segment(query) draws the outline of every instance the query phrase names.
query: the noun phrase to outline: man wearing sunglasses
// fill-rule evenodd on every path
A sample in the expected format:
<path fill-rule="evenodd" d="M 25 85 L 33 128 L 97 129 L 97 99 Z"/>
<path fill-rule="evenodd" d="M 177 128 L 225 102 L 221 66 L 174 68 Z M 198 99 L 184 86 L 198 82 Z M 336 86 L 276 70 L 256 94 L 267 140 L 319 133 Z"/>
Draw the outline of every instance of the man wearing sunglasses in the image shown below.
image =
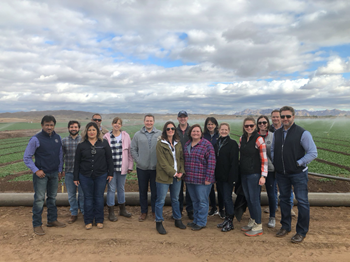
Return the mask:
<path fill-rule="evenodd" d="M 103 135 L 104 135 L 109 132 L 108 130 L 101 125 L 102 121 L 102 116 L 100 114 L 96 113 L 92 116 L 92 117 L 91 121 L 96 123 L 98 127 L 99 127 L 102 134 Z"/>
<path fill-rule="evenodd" d="M 317 148 L 310 133 L 294 123 L 295 113 L 294 108 L 287 106 L 283 106 L 280 111 L 283 127 L 277 130 L 274 134 L 271 149 L 271 155 L 276 173 L 276 177 L 280 192 L 281 223 L 282 227 L 276 234 L 277 237 L 285 237 L 291 230 L 291 209 L 290 198 L 292 186 L 294 190 L 295 196 L 298 202 L 298 218 L 296 228 L 296 233 L 291 239 L 291 243 L 301 243 L 304 239 L 309 229 L 310 213 L 310 207 L 308 199 L 308 169 L 307 164 L 317 157 Z"/>

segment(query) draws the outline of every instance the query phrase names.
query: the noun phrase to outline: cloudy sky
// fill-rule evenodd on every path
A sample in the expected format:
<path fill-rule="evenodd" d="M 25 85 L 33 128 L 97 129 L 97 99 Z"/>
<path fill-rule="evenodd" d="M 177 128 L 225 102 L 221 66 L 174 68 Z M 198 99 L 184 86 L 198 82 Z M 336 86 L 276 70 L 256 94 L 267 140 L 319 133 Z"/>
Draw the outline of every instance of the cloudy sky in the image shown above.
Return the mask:
<path fill-rule="evenodd" d="M 103 113 L 132 112 L 172 113 L 184 109 L 192 113 L 216 113 L 229 114 L 246 109 L 265 109 L 291 105 L 298 109 L 317 110 L 337 108 L 350 111 L 350 1 L 340 0 L 319 0 L 309 1 L 287 0 L 196 0 L 59 0 L 33 1 L 1 0 L 0 9 L 0 112 L 58 109 L 96 111 Z"/>

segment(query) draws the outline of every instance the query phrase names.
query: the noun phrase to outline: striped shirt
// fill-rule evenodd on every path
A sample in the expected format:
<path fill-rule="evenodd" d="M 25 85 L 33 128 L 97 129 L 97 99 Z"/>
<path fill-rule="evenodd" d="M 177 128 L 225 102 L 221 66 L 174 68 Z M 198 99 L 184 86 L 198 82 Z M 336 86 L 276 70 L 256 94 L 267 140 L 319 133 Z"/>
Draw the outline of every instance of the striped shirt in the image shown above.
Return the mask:
<path fill-rule="evenodd" d="M 111 130 L 110 135 L 111 139 L 110 141 L 110 145 L 112 153 L 113 162 L 114 166 L 114 170 L 118 172 L 121 172 L 122 158 L 122 142 L 121 138 L 122 138 L 121 134 L 117 137 L 115 137 Z"/>
<path fill-rule="evenodd" d="M 74 169 L 74 165 L 76 149 L 78 145 L 81 141 L 81 137 L 79 134 L 74 140 L 71 135 L 68 136 L 62 139 L 62 146 L 64 158 L 64 171 L 67 173 L 73 173 Z"/>
<path fill-rule="evenodd" d="M 256 139 L 255 148 L 259 149 L 259 153 L 261 161 L 261 174 L 262 176 L 267 177 L 268 171 L 268 160 L 266 150 L 266 145 L 263 138 L 260 136 Z M 241 141 L 242 137 L 240 137 L 240 140 L 239 147 L 241 147 Z"/>
<path fill-rule="evenodd" d="M 214 174 L 216 162 L 214 149 L 211 143 L 207 139 L 202 138 L 194 147 L 191 147 L 191 139 L 185 144 L 184 149 L 185 170 L 185 174 L 186 174 L 184 179 L 186 183 L 199 184 L 205 184 L 205 180 L 206 181 L 213 183 L 215 182 L 215 176 Z"/>

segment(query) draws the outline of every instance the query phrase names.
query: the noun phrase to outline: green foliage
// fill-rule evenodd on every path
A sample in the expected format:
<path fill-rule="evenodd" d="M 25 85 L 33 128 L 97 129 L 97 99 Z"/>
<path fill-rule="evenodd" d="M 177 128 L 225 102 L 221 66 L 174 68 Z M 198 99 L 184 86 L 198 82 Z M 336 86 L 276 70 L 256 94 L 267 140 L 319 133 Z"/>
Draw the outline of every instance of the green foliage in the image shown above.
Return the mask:
<path fill-rule="evenodd" d="M 32 181 L 33 179 L 33 174 L 25 174 L 27 175 L 20 176 L 13 179 L 8 182 L 24 181 Z"/>

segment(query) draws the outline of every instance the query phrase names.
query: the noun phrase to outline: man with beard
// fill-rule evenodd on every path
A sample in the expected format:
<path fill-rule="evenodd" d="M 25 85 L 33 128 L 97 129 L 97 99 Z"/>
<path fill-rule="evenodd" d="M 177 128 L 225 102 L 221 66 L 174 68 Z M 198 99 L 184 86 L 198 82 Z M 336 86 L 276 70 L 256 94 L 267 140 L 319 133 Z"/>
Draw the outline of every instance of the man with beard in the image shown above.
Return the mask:
<path fill-rule="evenodd" d="M 65 176 L 65 182 L 68 194 L 68 199 L 70 207 L 71 216 L 67 223 L 73 223 L 77 220 L 78 214 L 78 207 L 83 215 L 84 213 L 84 197 L 83 192 L 80 185 L 78 187 L 78 202 L 76 196 L 77 187 L 74 183 L 73 175 L 75 156 L 76 149 L 81 140 L 81 136 L 79 135 L 80 125 L 79 121 L 71 120 L 68 124 L 68 130 L 70 135 L 62 139 L 62 146 L 64 157 L 64 161 L 65 167 L 63 172 L 63 176 Z"/>

